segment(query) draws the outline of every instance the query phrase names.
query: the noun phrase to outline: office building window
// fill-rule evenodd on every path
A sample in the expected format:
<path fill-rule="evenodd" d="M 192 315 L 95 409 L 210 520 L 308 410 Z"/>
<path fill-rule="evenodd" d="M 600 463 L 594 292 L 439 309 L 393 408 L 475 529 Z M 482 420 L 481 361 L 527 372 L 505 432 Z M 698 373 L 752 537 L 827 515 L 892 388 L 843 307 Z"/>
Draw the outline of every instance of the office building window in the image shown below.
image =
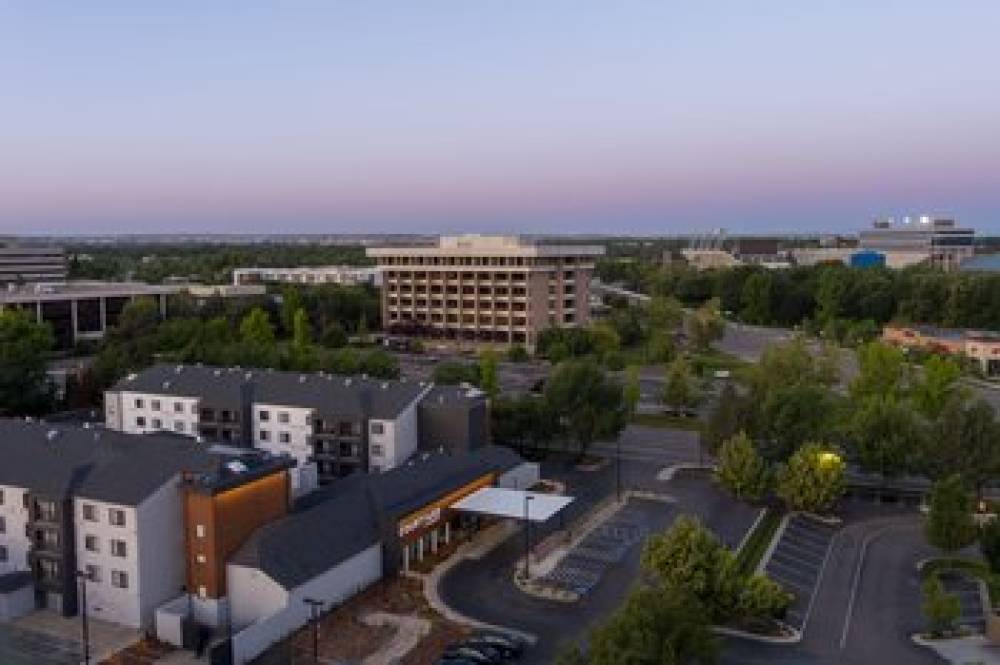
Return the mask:
<path fill-rule="evenodd" d="M 119 540 L 111 540 L 111 554 L 114 556 L 123 558 L 127 556 L 127 546 L 125 541 Z"/>
<path fill-rule="evenodd" d="M 380 422 L 372 422 L 370 425 L 370 433 L 374 435 L 382 435 L 384 432 L 384 424 Z"/>
<path fill-rule="evenodd" d="M 286 444 L 290 443 L 290 434 L 287 432 L 280 432 L 279 435 L 279 441 L 282 443 Z"/>
<path fill-rule="evenodd" d="M 111 579 L 113 587 L 124 589 L 128 588 L 128 576 L 126 572 L 118 570 L 112 570 L 111 575 Z"/>
<path fill-rule="evenodd" d="M 93 583 L 100 583 L 102 578 L 100 566 L 92 565 L 89 564 L 85 566 L 85 570 L 86 578 Z"/>
<path fill-rule="evenodd" d="M 118 509 L 109 509 L 108 514 L 110 524 L 121 527 L 125 526 L 126 520 L 125 511 Z"/>
<path fill-rule="evenodd" d="M 85 535 L 85 549 L 90 552 L 99 552 L 99 541 L 97 536 L 91 535 Z"/>

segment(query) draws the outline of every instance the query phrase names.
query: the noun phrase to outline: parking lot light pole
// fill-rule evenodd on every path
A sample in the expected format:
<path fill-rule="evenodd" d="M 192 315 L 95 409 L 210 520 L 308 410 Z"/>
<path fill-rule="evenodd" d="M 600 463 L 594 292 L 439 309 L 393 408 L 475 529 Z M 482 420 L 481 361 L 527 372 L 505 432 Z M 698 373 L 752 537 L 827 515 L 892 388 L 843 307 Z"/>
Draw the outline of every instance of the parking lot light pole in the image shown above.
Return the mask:
<path fill-rule="evenodd" d="M 530 578 L 530 523 L 529 506 L 534 497 L 529 495 L 525 495 L 524 502 L 525 537 L 525 554 L 524 577 L 526 583 Z"/>
<path fill-rule="evenodd" d="M 83 661 L 84 665 L 90 665 L 89 625 L 88 621 L 87 592 L 87 580 L 90 579 L 88 573 L 81 571 L 76 571 L 76 576 L 80 582 L 82 611 L 81 612 L 81 628 L 83 647 Z"/>
<path fill-rule="evenodd" d="M 319 615 L 324 603 L 322 601 L 306 597 L 303 600 L 304 603 L 310 606 L 312 629 L 313 661 L 315 665 L 319 664 L 318 653 L 319 629 Z"/>

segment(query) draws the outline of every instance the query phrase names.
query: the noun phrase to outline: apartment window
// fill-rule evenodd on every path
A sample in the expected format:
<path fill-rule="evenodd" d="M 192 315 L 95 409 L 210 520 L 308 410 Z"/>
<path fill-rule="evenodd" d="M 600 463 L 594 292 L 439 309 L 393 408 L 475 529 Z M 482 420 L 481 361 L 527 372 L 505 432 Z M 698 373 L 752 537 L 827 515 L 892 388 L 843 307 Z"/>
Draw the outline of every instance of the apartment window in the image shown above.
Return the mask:
<path fill-rule="evenodd" d="M 185 430 L 185 425 L 183 421 L 174 421 L 174 431 L 182 434 Z"/>
<path fill-rule="evenodd" d="M 153 419 L 152 422 L 152 427 L 155 429 L 162 429 L 162 421 L 159 419 Z"/>
<path fill-rule="evenodd" d="M 93 522 L 97 522 L 97 514 L 95 506 L 92 504 L 83 504 L 82 509 L 82 515 L 84 520 Z"/>
<path fill-rule="evenodd" d="M 6 533 L 6 520 L 5 516 L 0 515 L 0 534 L 2 534 Z"/>
<path fill-rule="evenodd" d="M 370 433 L 374 435 L 380 435 L 384 434 L 384 423 L 380 422 L 372 422 L 370 425 Z"/>
<path fill-rule="evenodd" d="M 0 544 L 0 562 L 4 562 L 8 561 L 8 550 L 6 546 Z"/>
<path fill-rule="evenodd" d="M 52 521 L 56 521 L 56 506 L 54 502 L 48 501 L 37 501 L 36 504 L 35 516 L 37 520 Z"/>
<path fill-rule="evenodd" d="M 174 408 L 174 412 L 177 413 L 183 413 L 184 410 L 184 406 L 182 402 L 175 402 L 173 406 Z"/>
<path fill-rule="evenodd" d="M 267 430 L 260 430 L 259 433 L 259 440 L 262 441 L 269 441 L 270 439 L 269 431 Z"/>
<path fill-rule="evenodd" d="M 123 589 L 128 588 L 128 574 L 124 571 L 116 570 L 112 570 L 111 575 L 112 586 Z"/>
<path fill-rule="evenodd" d="M 286 444 L 290 443 L 290 433 L 286 432 L 279 432 L 279 439 L 280 443 Z"/>
<path fill-rule="evenodd" d="M 377 457 L 383 456 L 384 452 L 383 446 L 379 444 L 373 444 L 370 448 L 371 455 Z"/>
<path fill-rule="evenodd" d="M 50 559 L 41 559 L 37 562 L 39 563 L 39 568 L 42 578 L 47 581 L 55 581 L 59 579 L 60 575 L 60 566 L 58 562 Z"/>
<path fill-rule="evenodd" d="M 100 551 L 99 544 L 99 540 L 97 536 L 91 535 L 85 535 L 85 549 L 90 552 L 95 552 L 95 553 Z"/>
<path fill-rule="evenodd" d="M 207 590 L 206 586 L 202 585 L 201 584 L 198 588 L 198 596 L 203 599 L 207 598 Z"/>
<path fill-rule="evenodd" d="M 108 514 L 110 524 L 116 526 L 122 527 L 125 526 L 126 519 L 125 512 L 119 509 L 109 509 Z"/>
<path fill-rule="evenodd" d="M 140 428 L 144 428 L 146 425 L 146 420 L 145 418 L 140 416 L 136 418 L 136 426 Z"/>
<path fill-rule="evenodd" d="M 196 524 L 196 537 L 200 538 L 204 538 L 206 534 L 206 527 L 202 524 Z"/>
<path fill-rule="evenodd" d="M 141 399 L 135 399 L 134 404 L 135 408 L 140 409 L 144 407 L 144 401 Z"/>
<path fill-rule="evenodd" d="M 270 417 L 270 415 L 269 411 L 265 410 L 261 410 L 260 412 L 259 410 L 259 420 L 263 422 L 265 422 L 269 421 Z"/>
<path fill-rule="evenodd" d="M 161 402 L 158 400 L 152 400 L 151 402 L 151 406 L 152 410 L 157 411 L 159 411 L 161 406 Z"/>
<path fill-rule="evenodd" d="M 86 578 L 93 583 L 97 583 L 101 582 L 102 575 L 100 567 L 93 565 L 89 564 L 85 566 L 85 570 Z"/>
<path fill-rule="evenodd" d="M 0 506 L 4 505 L 4 490 L 0 489 Z"/>
<path fill-rule="evenodd" d="M 278 422 L 284 424 L 289 423 L 289 412 L 278 412 Z"/>
<path fill-rule="evenodd" d="M 127 545 L 125 541 L 119 540 L 111 540 L 111 554 L 114 556 L 123 558 L 127 556 Z"/>
<path fill-rule="evenodd" d="M 196 562 L 200 564 L 205 564 L 207 561 L 206 555 L 200 553 L 196 555 Z"/>

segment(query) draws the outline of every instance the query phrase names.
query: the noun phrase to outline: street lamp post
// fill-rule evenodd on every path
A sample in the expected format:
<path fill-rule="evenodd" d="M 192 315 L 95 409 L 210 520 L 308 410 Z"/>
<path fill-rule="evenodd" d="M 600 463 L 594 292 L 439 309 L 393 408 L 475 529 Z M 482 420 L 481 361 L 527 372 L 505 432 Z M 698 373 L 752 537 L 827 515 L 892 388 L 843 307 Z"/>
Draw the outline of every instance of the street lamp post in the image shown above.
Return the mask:
<path fill-rule="evenodd" d="M 88 620 L 87 593 L 87 586 L 86 582 L 90 578 L 88 573 L 77 570 L 76 575 L 80 582 L 82 611 L 81 612 L 81 630 L 83 646 L 83 661 L 84 665 L 90 665 L 89 625 Z"/>
<path fill-rule="evenodd" d="M 313 629 L 312 633 L 313 659 L 314 664 L 318 664 L 319 618 L 319 614 L 323 606 L 323 601 L 318 600 L 306 597 L 302 601 L 310 606 L 311 618 Z"/>
<path fill-rule="evenodd" d="M 529 505 L 534 497 L 530 495 L 525 495 L 524 502 L 525 537 L 525 555 L 524 578 L 527 583 L 530 577 L 530 524 Z"/>
<path fill-rule="evenodd" d="M 620 503 L 622 498 L 622 490 L 621 467 L 622 460 L 621 451 L 621 435 L 617 439 L 616 466 L 616 493 L 618 502 Z"/>

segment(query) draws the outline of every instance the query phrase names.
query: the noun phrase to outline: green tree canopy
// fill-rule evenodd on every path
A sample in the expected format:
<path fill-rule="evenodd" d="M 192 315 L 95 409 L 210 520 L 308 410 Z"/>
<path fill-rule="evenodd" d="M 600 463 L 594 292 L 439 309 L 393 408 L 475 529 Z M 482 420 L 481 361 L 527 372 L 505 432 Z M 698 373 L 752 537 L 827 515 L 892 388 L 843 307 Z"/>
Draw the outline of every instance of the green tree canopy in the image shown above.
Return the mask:
<path fill-rule="evenodd" d="M 973 500 L 963 484 L 958 473 L 936 482 L 931 494 L 928 516 L 925 529 L 928 541 L 935 547 L 947 553 L 951 553 L 971 545 L 977 537 L 977 529 L 973 517 Z"/>
<path fill-rule="evenodd" d="M 498 361 L 495 350 L 487 349 L 481 353 L 479 363 L 479 386 L 490 398 L 494 398 L 499 394 L 500 388 L 498 369 Z"/>
<path fill-rule="evenodd" d="M 913 470 L 918 462 L 918 454 L 922 449 L 927 427 L 922 419 L 908 404 L 893 397 L 885 397 L 875 394 L 862 399 L 849 413 L 849 441 L 860 465 L 865 470 L 887 476 L 894 476 Z"/>
<path fill-rule="evenodd" d="M 819 443 L 808 443 L 792 455 L 778 473 L 776 487 L 778 496 L 792 509 L 820 513 L 829 512 L 845 490 L 845 463 L 838 454 L 827 446 Z"/>
<path fill-rule="evenodd" d="M 54 347 L 54 338 L 48 325 L 36 323 L 20 312 L 5 310 L 0 313 L 0 413 L 7 415 L 33 415 L 43 412 L 51 406 L 53 394 L 47 374 L 47 355 Z"/>
<path fill-rule="evenodd" d="M 953 359 L 933 354 L 924 364 L 922 374 L 912 387 L 911 394 L 915 406 L 925 417 L 933 419 L 938 417 L 948 403 L 954 399 L 965 399 L 968 395 L 968 390 L 960 384 L 961 368 Z"/>
<path fill-rule="evenodd" d="M 757 500 L 763 497 L 769 488 L 769 474 L 766 464 L 745 432 L 740 432 L 722 444 L 719 454 L 718 465 L 715 475 L 716 480 L 737 498 Z"/>
<path fill-rule="evenodd" d="M 874 396 L 885 398 L 897 397 L 906 387 L 907 369 L 905 357 L 899 349 L 878 341 L 874 341 L 860 347 L 857 352 L 859 371 L 850 386 L 850 396 L 857 401 Z"/>
<path fill-rule="evenodd" d="M 725 332 L 725 321 L 721 313 L 720 302 L 716 297 L 707 301 L 688 317 L 688 327 L 691 340 L 695 348 L 701 350 L 708 350 L 713 343 L 721 339 Z"/>
<path fill-rule="evenodd" d="M 271 347 L 275 342 L 275 332 L 267 313 L 262 308 L 254 308 L 245 316 L 240 325 L 240 337 L 244 342 L 262 347 Z"/>
<path fill-rule="evenodd" d="M 575 360 L 563 363 L 556 367 L 546 384 L 544 394 L 549 409 L 564 430 L 579 444 L 581 452 L 585 451 L 593 441 L 600 439 L 612 439 L 618 436 L 626 423 L 626 415 L 622 386 L 609 378 L 595 363 L 589 360 Z"/>
<path fill-rule="evenodd" d="M 692 407 L 697 403 L 699 396 L 694 375 L 689 364 L 685 358 L 679 356 L 667 366 L 666 379 L 662 393 L 662 399 L 669 408 L 676 409 L 682 409 Z"/>
<path fill-rule="evenodd" d="M 740 401 L 733 382 L 727 381 L 720 392 L 708 416 L 705 428 L 702 436 L 712 454 L 717 454 L 722 444 L 736 433 L 739 427 L 740 417 Z"/>

